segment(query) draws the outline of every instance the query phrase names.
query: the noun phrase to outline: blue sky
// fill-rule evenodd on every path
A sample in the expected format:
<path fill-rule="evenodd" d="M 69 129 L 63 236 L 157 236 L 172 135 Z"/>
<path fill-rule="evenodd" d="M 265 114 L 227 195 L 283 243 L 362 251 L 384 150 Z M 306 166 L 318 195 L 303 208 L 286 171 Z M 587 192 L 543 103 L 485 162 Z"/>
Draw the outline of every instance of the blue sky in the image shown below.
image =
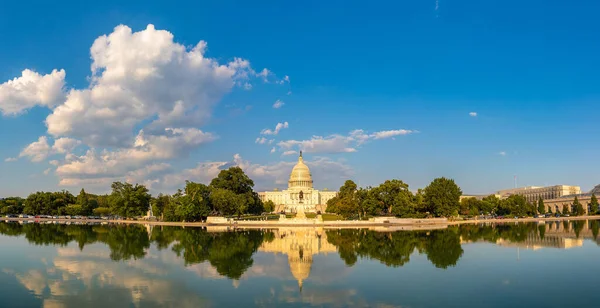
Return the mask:
<path fill-rule="evenodd" d="M 298 154 L 282 154 L 303 149 L 318 188 L 338 188 L 347 177 L 366 187 L 393 178 L 404 180 L 414 189 L 426 186 L 435 176 L 453 177 L 466 193 L 487 193 L 512 186 L 515 174 L 519 185 L 577 184 L 587 191 L 600 182 L 596 175 L 599 127 L 595 111 L 600 94 L 598 20 L 594 15 L 600 4 L 589 0 L 567 5 L 564 1 L 514 1 L 436 0 L 430 1 L 304 1 L 300 3 L 225 1 L 157 4 L 139 1 L 87 3 L 3 3 L 0 9 L 0 151 L 0 196 L 25 195 L 32 191 L 57 189 L 107 191 L 112 180 L 128 180 L 147 184 L 155 191 L 171 192 L 185 180 L 206 181 L 222 168 L 237 163 L 247 170 L 260 189 L 283 187 Z M 206 76 L 199 69 L 173 60 L 164 65 L 153 62 L 165 52 L 175 50 L 178 57 L 191 57 L 194 46 L 205 40 L 203 58 L 227 68 L 227 77 L 215 70 Z M 101 36 L 111 37 L 95 55 L 91 55 L 92 44 Z M 89 89 L 105 94 L 82 101 L 69 93 L 85 94 Z M 135 41 L 136 34 L 148 34 L 147 46 Z M 260 134 L 266 129 L 275 130 L 277 123 L 283 124 L 277 135 Z M 163 30 L 173 35 L 166 45 L 157 44 L 165 38 Z M 174 112 L 178 100 L 182 100 L 185 113 Z M 23 78 L 22 71 L 27 69 L 40 74 Z M 118 94 L 101 91 L 114 88 L 128 90 Z M 247 60 L 250 66 L 234 61 L 235 56 Z M 146 74 L 162 77 L 149 83 Z M 43 75 L 52 86 L 41 86 Z M 278 99 L 285 103 L 279 108 L 272 107 Z M 144 50 L 154 50 L 147 60 Z M 93 62 L 98 69 L 95 74 L 91 70 Z"/>

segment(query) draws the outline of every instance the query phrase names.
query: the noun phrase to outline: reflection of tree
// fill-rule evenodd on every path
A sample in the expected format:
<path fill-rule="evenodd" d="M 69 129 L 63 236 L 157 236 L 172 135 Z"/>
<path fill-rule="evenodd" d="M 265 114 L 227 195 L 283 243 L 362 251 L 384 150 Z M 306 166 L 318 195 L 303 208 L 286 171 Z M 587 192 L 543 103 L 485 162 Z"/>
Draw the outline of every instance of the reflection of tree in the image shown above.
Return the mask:
<path fill-rule="evenodd" d="M 133 259 L 142 259 L 146 254 L 145 249 L 149 248 L 150 243 L 147 231 L 142 225 L 128 225 L 115 228 L 110 228 L 104 241 L 109 247 L 111 251 L 110 256 L 112 260 L 116 261 Z"/>
<path fill-rule="evenodd" d="M 187 228 L 182 230 L 177 238 L 178 243 L 173 246 L 173 251 L 179 256 L 183 257 L 186 265 L 194 264 L 209 261 L 211 265 L 215 267 L 218 273 L 229 278 L 235 279 L 239 279 L 244 272 L 253 265 L 252 255 L 258 250 L 263 240 L 263 234 L 259 231 L 209 233 L 202 229 Z"/>
<path fill-rule="evenodd" d="M 460 243 L 460 237 L 454 228 L 450 229 L 432 231 L 429 236 L 424 245 L 424 250 L 427 255 L 427 257 L 436 267 L 445 269 L 451 266 L 455 266 L 457 262 L 463 254 L 463 250 Z"/>
<path fill-rule="evenodd" d="M 579 238 L 581 230 L 583 230 L 585 223 L 583 220 L 575 220 L 577 221 L 573 221 L 573 229 L 575 233 L 577 239 L 578 238 Z"/>

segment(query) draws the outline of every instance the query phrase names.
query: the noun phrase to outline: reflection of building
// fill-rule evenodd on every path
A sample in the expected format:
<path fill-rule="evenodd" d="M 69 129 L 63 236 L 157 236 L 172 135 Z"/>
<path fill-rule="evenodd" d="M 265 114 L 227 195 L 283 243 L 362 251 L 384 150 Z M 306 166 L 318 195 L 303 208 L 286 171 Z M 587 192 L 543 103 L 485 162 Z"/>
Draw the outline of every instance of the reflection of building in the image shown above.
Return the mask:
<path fill-rule="evenodd" d="M 528 249 L 537 250 L 543 248 L 552 248 L 567 249 L 575 247 L 579 247 L 583 246 L 583 239 L 570 238 L 556 235 L 545 235 L 542 239 L 540 236 L 533 234 L 529 234 L 526 239 L 522 242 L 512 242 L 508 240 L 500 239 L 495 244 L 502 246 L 507 246 L 524 248 Z"/>
<path fill-rule="evenodd" d="M 337 195 L 337 192 L 325 190 L 321 191 L 313 189 L 313 183 L 311 174 L 309 168 L 303 161 L 302 152 L 300 152 L 298 163 L 293 167 L 288 184 L 288 189 L 280 191 L 276 189 L 274 191 L 260 192 L 259 197 L 264 202 L 270 200 L 274 202 L 276 206 L 276 211 L 297 212 L 298 207 L 302 206 L 305 212 L 309 212 L 324 211 L 327 201 Z"/>
<path fill-rule="evenodd" d="M 336 253 L 336 247 L 328 242 L 326 234 L 322 228 L 280 228 L 273 231 L 275 236 L 273 240 L 263 242 L 258 251 L 287 254 L 291 273 L 298 281 L 301 290 L 303 282 L 309 277 L 314 255 L 321 254 Z"/>
<path fill-rule="evenodd" d="M 568 195 L 579 194 L 582 192 L 579 186 L 556 185 L 554 186 L 540 187 L 532 186 L 509 189 L 498 191 L 497 194 L 501 196 L 501 199 L 507 198 L 511 195 L 520 195 L 524 196 L 527 201 L 532 203 L 537 202 L 539 198 L 542 198 L 543 200 L 557 198 Z"/>
<path fill-rule="evenodd" d="M 593 214 L 599 209 L 590 209 L 591 199 L 592 195 L 596 195 L 596 197 L 600 197 L 600 185 L 596 185 L 590 192 L 586 193 L 582 193 L 572 194 L 550 199 L 548 200 L 544 200 L 544 204 L 547 208 L 547 212 L 553 212 L 562 211 L 564 205 L 568 206 L 570 211 L 573 212 L 574 210 L 573 203 L 576 196 L 577 196 L 579 202 L 581 203 L 586 214 L 591 210 Z"/>

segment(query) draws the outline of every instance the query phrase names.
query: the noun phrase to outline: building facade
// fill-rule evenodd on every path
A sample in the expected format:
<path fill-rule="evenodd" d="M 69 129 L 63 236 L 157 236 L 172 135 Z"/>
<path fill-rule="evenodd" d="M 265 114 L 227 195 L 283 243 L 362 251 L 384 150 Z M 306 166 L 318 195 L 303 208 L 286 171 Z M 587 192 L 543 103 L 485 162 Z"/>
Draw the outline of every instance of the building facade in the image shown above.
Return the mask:
<path fill-rule="evenodd" d="M 581 193 L 562 196 L 561 197 L 544 200 L 544 205 L 548 212 L 556 213 L 557 212 L 562 212 L 564 205 L 568 207 L 570 212 L 572 213 L 576 210 L 573 204 L 575 200 L 575 197 L 577 197 L 579 202 L 581 203 L 586 214 L 595 214 L 599 210 L 598 208 L 592 209 L 591 206 L 591 201 L 592 195 L 595 195 L 597 198 L 600 197 L 600 185 L 596 185 L 590 192 L 586 193 Z"/>
<path fill-rule="evenodd" d="M 527 201 L 531 203 L 537 202 L 541 198 L 544 200 L 560 198 L 561 197 L 571 195 L 581 194 L 581 189 L 579 186 L 559 185 L 553 185 L 555 186 L 540 187 L 532 186 L 510 189 L 502 190 L 497 192 L 501 199 L 507 198 L 511 195 L 520 195 L 524 196 Z"/>
<path fill-rule="evenodd" d="M 262 192 L 258 192 L 260 199 L 264 202 L 271 200 L 276 206 L 276 212 L 297 212 L 301 206 L 304 212 L 324 212 L 326 207 L 327 201 L 337 196 L 337 192 L 326 190 L 321 191 L 313 189 L 313 183 L 312 176 L 308 167 L 303 161 L 302 152 L 300 151 L 298 162 L 292 169 L 288 183 L 288 190 L 277 190 Z"/>

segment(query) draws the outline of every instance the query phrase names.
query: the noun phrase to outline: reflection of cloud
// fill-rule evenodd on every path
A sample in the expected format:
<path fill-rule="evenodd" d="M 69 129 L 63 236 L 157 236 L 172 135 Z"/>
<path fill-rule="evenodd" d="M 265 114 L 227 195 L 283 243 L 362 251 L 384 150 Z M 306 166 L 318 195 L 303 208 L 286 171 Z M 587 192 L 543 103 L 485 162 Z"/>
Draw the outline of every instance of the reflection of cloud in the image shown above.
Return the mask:
<path fill-rule="evenodd" d="M 48 270 L 31 270 L 22 274 L 16 273 L 15 276 L 20 283 L 34 294 L 43 298 L 45 307 L 84 306 L 89 306 L 89 301 L 93 302 L 92 306 L 107 307 L 116 301 L 122 304 L 133 303 L 137 306 L 162 306 L 191 307 L 206 306 L 206 302 L 193 292 L 188 290 L 183 283 L 165 275 L 169 272 L 160 266 L 155 266 L 153 262 L 160 262 L 158 258 L 127 262 L 111 262 L 105 246 L 101 245 L 88 245 L 85 250 L 78 253 L 76 249 L 66 248 L 57 248 L 58 256 L 52 261 L 48 262 Z M 10 269 L 3 272 L 10 273 Z"/>
<path fill-rule="evenodd" d="M 41 296 L 44 291 L 46 287 L 46 279 L 45 275 L 42 271 L 38 270 L 31 270 L 24 274 L 16 274 L 17 280 L 25 287 L 31 291 L 36 295 Z"/>
<path fill-rule="evenodd" d="M 46 308 L 59 308 L 66 307 L 66 305 L 65 305 L 58 300 L 54 299 L 45 299 L 43 303 L 43 307 Z"/>

